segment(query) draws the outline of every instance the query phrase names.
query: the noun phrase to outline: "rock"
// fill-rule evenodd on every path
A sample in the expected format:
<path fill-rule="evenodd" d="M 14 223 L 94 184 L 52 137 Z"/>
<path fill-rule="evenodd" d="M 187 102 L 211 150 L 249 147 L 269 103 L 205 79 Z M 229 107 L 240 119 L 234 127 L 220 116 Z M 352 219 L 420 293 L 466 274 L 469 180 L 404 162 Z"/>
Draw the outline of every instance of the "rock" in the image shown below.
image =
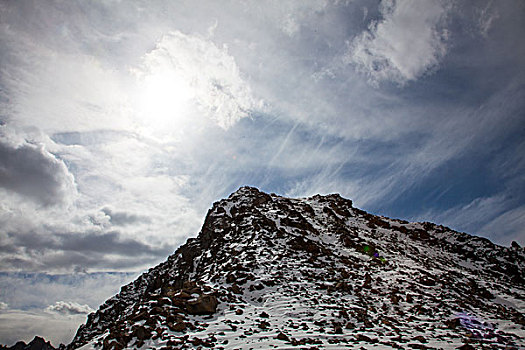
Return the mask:
<path fill-rule="evenodd" d="M 400 297 L 394 294 L 393 293 L 390 297 L 390 299 L 391 303 L 395 305 L 399 304 L 400 298 Z"/>
<path fill-rule="evenodd" d="M 350 318 L 349 317 L 348 312 L 344 309 L 343 309 L 339 311 L 339 317 L 346 319 Z"/>
<path fill-rule="evenodd" d="M 186 323 L 184 322 L 178 322 L 174 324 L 172 323 L 168 323 L 168 326 L 170 330 L 177 332 L 181 332 L 185 330 L 186 328 Z"/>
<path fill-rule="evenodd" d="M 149 339 L 151 335 L 149 331 L 143 326 L 139 326 L 134 330 L 133 335 L 134 336 L 141 340 Z"/>
<path fill-rule="evenodd" d="M 348 348 L 372 347 L 375 342 L 377 348 L 431 349 L 450 346 L 453 340 L 458 347 L 468 334 L 477 337 L 469 322 L 475 320 L 492 331 L 490 340 L 510 347 L 515 340 L 498 329 L 500 323 L 487 324 L 492 319 L 519 326 L 525 324 L 525 316 L 508 305 L 502 305 L 488 293 L 493 290 L 504 296 L 519 290 L 525 259 L 522 249 L 503 247 L 443 228 L 438 235 L 438 226 L 378 217 L 351 207 L 350 202 L 331 196 L 318 196 L 313 199 L 290 199 L 274 196 L 253 206 L 260 193 L 245 188 L 230 199 L 214 204 L 198 237 L 190 239 L 163 263 L 145 273 L 99 308 L 78 331 L 71 349 L 88 344 L 98 348 L 135 348 L 141 344 L 145 347 L 192 348 L 193 337 L 199 335 L 195 348 L 208 346 L 208 337 L 233 330 L 229 345 L 221 348 L 256 348 L 258 339 L 270 335 L 282 347 L 298 346 L 312 350 L 312 340 L 320 341 L 319 347 Z M 135 336 L 139 324 L 160 341 L 151 344 Z M 220 349 L 224 338 L 217 342 L 211 348 Z M 471 266 L 478 266 L 483 272 L 478 274 Z M 383 255 L 390 260 L 379 264 Z M 376 229 L 366 228 L 367 221 Z M 127 341 L 123 334 L 131 335 Z"/>
<path fill-rule="evenodd" d="M 187 301 L 186 308 L 189 314 L 198 315 L 212 314 L 216 312 L 218 302 L 216 297 L 212 295 L 207 294 L 203 294 L 198 297 L 198 299 L 194 301 Z"/>
<path fill-rule="evenodd" d="M 460 326 L 461 326 L 461 322 L 460 319 L 456 318 L 448 320 L 443 321 L 445 322 L 444 323 L 447 327 L 447 328 L 451 329 L 455 329 Z"/>
<path fill-rule="evenodd" d="M 133 315 L 131 319 L 134 321 L 143 320 L 145 319 L 149 316 L 147 311 L 146 310 L 142 310 L 144 311 L 141 311 L 137 314 Z"/>
<path fill-rule="evenodd" d="M 270 327 L 270 323 L 266 321 L 261 321 L 258 325 L 259 328 L 264 329 L 268 329 Z"/>
<path fill-rule="evenodd" d="M 234 283 L 236 280 L 236 279 L 235 275 L 231 274 L 230 272 L 226 277 L 226 282 L 232 284 L 230 283 Z"/>
<path fill-rule="evenodd" d="M 242 290 L 241 289 L 238 285 L 234 284 L 232 284 L 231 289 L 233 293 L 238 294 L 242 294 Z"/>
<path fill-rule="evenodd" d="M 422 343 L 427 343 L 427 341 L 425 337 L 421 335 L 414 337 L 413 340 L 416 340 Z"/>
<path fill-rule="evenodd" d="M 284 341 L 289 341 L 289 337 L 283 333 L 281 332 L 279 332 L 275 338 L 276 339 Z"/>
<path fill-rule="evenodd" d="M 176 298 L 183 299 L 190 299 L 192 298 L 190 294 L 184 291 L 181 291 L 173 296 Z"/>
<path fill-rule="evenodd" d="M 346 329 L 353 329 L 355 328 L 355 324 L 354 324 L 350 322 L 348 322 L 345 326 Z"/>
<path fill-rule="evenodd" d="M 372 280 L 370 274 L 367 272 L 365 275 L 365 280 L 362 286 L 364 288 L 370 288 L 370 287 Z"/>
<path fill-rule="evenodd" d="M 183 289 L 188 290 L 190 290 L 197 287 L 197 285 L 196 281 L 187 281 L 183 282 Z"/>
<path fill-rule="evenodd" d="M 356 340 L 359 341 L 363 341 L 371 343 L 376 343 L 379 341 L 376 339 L 374 339 L 362 334 L 357 334 L 356 336 Z"/>
<path fill-rule="evenodd" d="M 157 306 L 153 308 L 152 307 L 151 314 L 155 314 L 159 315 L 164 313 L 164 308 Z"/>
<path fill-rule="evenodd" d="M 419 279 L 419 283 L 426 286 L 435 286 L 436 284 L 435 280 L 432 279 L 428 277 L 424 276 L 423 276 Z"/>
<path fill-rule="evenodd" d="M 26 344 L 25 342 L 21 341 L 17 342 L 16 344 L 11 347 L 4 347 L 0 344 L 0 349 L 13 350 L 55 350 L 55 348 L 51 345 L 49 341 L 46 342 L 45 339 L 42 338 L 38 336 L 35 336 L 33 340 L 30 343 Z"/>
<path fill-rule="evenodd" d="M 455 349 L 462 350 L 475 350 L 477 349 L 472 346 L 473 345 L 467 344 L 463 344 L 463 345 Z"/>

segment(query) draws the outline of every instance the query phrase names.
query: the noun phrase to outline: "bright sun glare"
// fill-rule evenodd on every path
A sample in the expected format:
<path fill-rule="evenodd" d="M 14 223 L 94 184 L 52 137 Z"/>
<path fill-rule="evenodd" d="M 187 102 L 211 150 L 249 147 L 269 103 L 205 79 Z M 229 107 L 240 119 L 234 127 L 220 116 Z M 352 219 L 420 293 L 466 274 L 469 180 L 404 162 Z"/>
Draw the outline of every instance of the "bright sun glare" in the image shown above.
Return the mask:
<path fill-rule="evenodd" d="M 181 125 L 186 117 L 190 100 L 192 97 L 192 89 L 186 82 L 184 78 L 172 71 L 171 72 L 166 70 L 153 73 L 144 77 L 141 82 L 139 102 L 139 108 L 141 116 L 146 125 L 150 128 L 157 131 L 167 131 Z"/>

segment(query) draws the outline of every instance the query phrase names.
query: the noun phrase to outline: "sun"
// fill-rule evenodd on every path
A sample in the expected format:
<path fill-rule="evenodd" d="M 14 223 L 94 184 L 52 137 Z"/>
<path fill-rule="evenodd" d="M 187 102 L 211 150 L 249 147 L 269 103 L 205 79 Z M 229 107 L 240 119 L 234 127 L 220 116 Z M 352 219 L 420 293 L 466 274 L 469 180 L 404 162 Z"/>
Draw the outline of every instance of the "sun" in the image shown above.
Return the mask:
<path fill-rule="evenodd" d="M 193 96 L 192 89 L 184 77 L 173 70 L 165 69 L 153 72 L 142 77 L 139 84 L 138 105 L 138 110 L 142 121 L 148 128 L 159 131 L 167 131 L 181 125 L 187 117 L 188 107 Z"/>

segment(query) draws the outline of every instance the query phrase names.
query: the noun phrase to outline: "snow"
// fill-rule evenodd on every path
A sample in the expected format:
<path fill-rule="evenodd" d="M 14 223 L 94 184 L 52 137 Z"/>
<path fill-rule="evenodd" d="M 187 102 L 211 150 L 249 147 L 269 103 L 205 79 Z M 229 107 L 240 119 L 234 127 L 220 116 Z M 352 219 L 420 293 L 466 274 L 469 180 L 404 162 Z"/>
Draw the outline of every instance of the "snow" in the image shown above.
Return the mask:
<path fill-rule="evenodd" d="M 351 203 L 338 196 L 316 196 L 304 199 L 290 199 L 274 195 L 266 197 L 255 189 L 246 187 L 215 204 L 206 222 L 222 221 L 220 233 L 207 249 L 198 254 L 199 238 L 191 245 L 197 254 L 191 264 L 191 273 L 185 273 L 182 253 L 153 269 L 131 289 L 125 300 L 126 314 L 132 315 L 133 307 L 140 304 L 151 313 L 155 304 L 144 301 L 148 283 L 168 269 L 173 279 L 198 281 L 201 286 L 208 286 L 219 298 L 218 311 L 211 316 L 184 315 L 186 324 L 193 326 L 179 332 L 169 330 L 165 316 L 158 316 L 150 338 L 145 340 L 142 349 L 160 348 L 172 342 L 184 342 L 187 348 L 199 348 L 199 341 L 211 341 L 216 349 L 291 349 L 316 347 L 326 349 L 364 349 L 419 348 L 454 349 L 473 338 L 468 334 L 486 337 L 477 341 L 500 349 L 503 345 L 523 346 L 525 327 L 514 319 L 525 312 L 525 288 L 501 271 L 491 261 L 514 266 L 523 273 L 525 269 L 525 254 L 497 246 L 489 242 L 428 223 L 409 223 L 368 214 L 351 207 Z M 92 329 L 91 341 L 81 349 L 92 349 L 94 344 L 108 337 L 108 333 L 97 334 L 96 329 L 115 321 L 104 321 L 97 316 L 87 329 Z M 112 304 L 98 311 L 105 313 L 112 312 Z M 459 326 L 447 326 L 453 319 L 459 319 Z M 138 341 L 135 337 L 127 344 L 134 348 Z M 200 294 L 193 291 L 190 296 L 196 301 Z M 133 324 L 148 327 L 146 320 Z M 169 313 L 178 307 L 165 305 Z M 497 333 L 499 341 L 489 338 Z M 419 237 L 422 230 L 428 234 Z"/>

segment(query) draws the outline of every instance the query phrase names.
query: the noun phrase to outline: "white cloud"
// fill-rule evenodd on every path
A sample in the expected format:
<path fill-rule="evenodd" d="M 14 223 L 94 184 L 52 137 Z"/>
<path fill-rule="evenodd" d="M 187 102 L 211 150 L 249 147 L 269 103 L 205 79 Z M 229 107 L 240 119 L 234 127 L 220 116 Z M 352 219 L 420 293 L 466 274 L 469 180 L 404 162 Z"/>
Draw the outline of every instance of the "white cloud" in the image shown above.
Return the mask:
<path fill-rule="evenodd" d="M 37 335 L 44 337 L 46 340 L 51 342 L 53 346 L 57 347 L 61 343 L 69 343 L 72 339 L 79 325 L 85 322 L 85 315 L 67 315 L 56 314 L 50 315 L 49 313 L 36 310 L 24 311 L 26 310 L 12 310 L 4 313 L 0 313 L 0 337 L 4 345 L 13 345 L 18 341 L 22 340 L 28 343 Z"/>
<path fill-rule="evenodd" d="M 346 62 L 355 64 L 358 69 L 368 74 L 373 82 L 386 81 L 393 81 L 401 84 L 417 79 L 439 63 L 440 58 L 446 53 L 446 31 L 440 25 L 447 13 L 447 7 L 445 1 L 417 0 L 383 0 L 380 7 L 383 20 L 371 22 L 368 29 L 359 35 L 351 42 L 348 53 L 345 58 Z"/>
<path fill-rule="evenodd" d="M 108 129 L 128 129 L 132 126 L 129 107 L 129 97 L 126 93 L 127 79 L 125 72 L 102 63 L 98 57 L 85 53 L 74 54 L 61 52 L 44 46 L 21 35 L 19 40 L 9 46 L 11 55 L 20 63 L 6 62 L 12 73 L 4 77 L 2 82 L 9 94 L 9 103 L 0 100 L 1 105 L 6 107 L 6 116 L 11 126 L 20 127 L 36 127 L 45 132 L 84 131 L 98 129 L 102 126 Z M 15 33 L 8 36 L 15 36 Z"/>
<path fill-rule="evenodd" d="M 67 315 L 88 314 L 94 311 L 94 310 L 86 304 L 82 305 L 75 302 L 58 301 L 53 305 L 49 305 L 45 310 L 49 312 L 54 312 Z"/>
<path fill-rule="evenodd" d="M 277 11 L 274 15 L 275 19 L 281 22 L 280 29 L 287 35 L 291 37 L 295 36 L 300 30 L 302 25 L 304 25 L 306 19 L 316 13 L 320 13 L 327 7 L 328 3 L 326 0 L 316 0 L 314 1 L 280 1 L 278 6 L 272 10 Z"/>
<path fill-rule="evenodd" d="M 190 118 L 189 123 L 195 123 L 199 114 L 203 114 L 224 129 L 231 127 L 237 121 L 248 116 L 253 109 L 260 107 L 260 103 L 253 97 L 250 88 L 243 78 L 234 58 L 228 54 L 228 49 L 226 45 L 219 47 L 212 42 L 198 36 L 186 35 L 176 30 L 163 36 L 158 42 L 153 50 L 145 55 L 142 67 L 135 71 L 139 80 L 139 89 L 142 113 L 147 114 L 146 118 L 152 118 L 157 125 L 170 124 L 170 120 Z M 192 113 L 186 108 L 196 107 L 198 111 Z M 180 120 L 173 124 L 177 127 L 181 126 Z"/>

